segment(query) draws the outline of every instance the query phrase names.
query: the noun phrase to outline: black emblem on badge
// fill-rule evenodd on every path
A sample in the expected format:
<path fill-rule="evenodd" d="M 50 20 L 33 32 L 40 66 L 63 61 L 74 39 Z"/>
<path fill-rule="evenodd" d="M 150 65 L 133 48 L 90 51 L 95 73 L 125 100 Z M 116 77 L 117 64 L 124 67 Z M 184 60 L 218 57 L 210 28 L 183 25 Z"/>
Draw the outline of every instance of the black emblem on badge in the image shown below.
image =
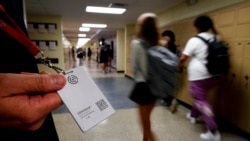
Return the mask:
<path fill-rule="evenodd" d="M 74 75 L 71 75 L 67 77 L 68 82 L 71 84 L 77 84 L 78 82 L 78 77 Z"/>

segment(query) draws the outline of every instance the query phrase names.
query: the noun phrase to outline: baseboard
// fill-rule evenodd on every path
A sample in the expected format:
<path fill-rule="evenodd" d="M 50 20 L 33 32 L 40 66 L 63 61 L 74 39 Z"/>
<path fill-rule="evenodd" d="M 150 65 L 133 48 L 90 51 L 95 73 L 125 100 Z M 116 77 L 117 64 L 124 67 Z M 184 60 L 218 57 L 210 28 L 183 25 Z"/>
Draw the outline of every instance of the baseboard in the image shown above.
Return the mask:
<path fill-rule="evenodd" d="M 132 79 L 134 79 L 132 77 L 125 74 L 125 77 Z"/>
<path fill-rule="evenodd" d="M 126 71 L 117 71 L 117 73 L 124 73 Z"/>

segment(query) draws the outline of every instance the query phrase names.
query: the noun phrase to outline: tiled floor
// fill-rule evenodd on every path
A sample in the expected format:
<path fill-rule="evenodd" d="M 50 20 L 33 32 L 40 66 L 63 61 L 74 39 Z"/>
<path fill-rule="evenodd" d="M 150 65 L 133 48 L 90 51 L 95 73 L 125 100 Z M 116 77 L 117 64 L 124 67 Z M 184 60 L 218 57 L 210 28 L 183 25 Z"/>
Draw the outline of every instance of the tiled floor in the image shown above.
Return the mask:
<path fill-rule="evenodd" d="M 115 109 L 116 111 L 113 115 L 98 125 L 92 128 L 88 132 L 83 133 L 77 125 L 64 105 L 52 113 L 53 115 L 58 133 L 59 135 L 60 141 L 142 141 L 142 138 L 137 115 L 136 105 L 128 99 L 128 95 L 131 88 L 133 84 L 132 80 L 126 77 L 122 74 L 118 73 L 114 70 L 106 74 L 102 73 L 99 65 L 94 61 L 88 63 L 84 62 L 83 65 L 87 68 L 91 75 L 93 79 Z M 204 123 L 192 124 L 186 120 L 185 116 L 188 111 L 188 109 L 180 105 L 178 108 L 177 112 L 173 114 L 167 110 L 167 108 L 158 104 L 157 105 L 152 114 L 152 127 L 159 141 L 200 141 L 199 134 L 205 131 Z M 221 131 L 222 137 L 222 141 L 247 141 L 247 139 L 242 138 L 228 131 L 223 130 Z"/>

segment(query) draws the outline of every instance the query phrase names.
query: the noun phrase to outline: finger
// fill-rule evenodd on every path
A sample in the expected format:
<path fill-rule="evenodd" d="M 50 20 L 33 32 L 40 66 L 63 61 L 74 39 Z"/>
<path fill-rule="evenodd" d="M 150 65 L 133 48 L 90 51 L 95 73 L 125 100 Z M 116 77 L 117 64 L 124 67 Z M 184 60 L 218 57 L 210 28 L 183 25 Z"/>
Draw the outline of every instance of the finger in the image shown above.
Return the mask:
<path fill-rule="evenodd" d="M 38 73 L 35 73 L 25 72 L 21 72 L 21 74 L 27 74 L 34 75 Z M 49 74 L 49 73 L 45 71 L 42 71 L 38 74 Z"/>
<path fill-rule="evenodd" d="M 49 73 L 45 71 L 41 71 L 40 74 L 49 74 Z"/>
<path fill-rule="evenodd" d="M 43 114 L 45 115 L 56 109 L 63 104 L 62 100 L 61 99 L 58 94 L 59 93 L 53 92 L 52 93 L 48 93 L 43 95 L 30 96 L 29 99 L 29 103 L 30 105 L 28 106 L 33 107 L 34 113 L 40 114 L 42 113 L 38 113 L 35 111 L 40 111 L 44 112 Z M 33 117 L 37 117 L 35 116 L 33 115 Z"/>
<path fill-rule="evenodd" d="M 12 109 L 16 109 L 15 110 L 9 111 L 4 115 L 6 116 L 1 116 L 2 120 L 0 122 L 0 126 L 5 126 L 7 125 L 8 127 L 12 126 L 16 128 L 17 126 L 23 129 L 28 130 L 34 130 L 39 128 L 47 114 L 56 109 L 63 104 L 61 99 L 60 98 L 57 93 L 47 93 L 49 94 L 41 95 L 30 96 L 26 95 L 18 95 L 11 97 L 7 98 L 6 102 L 11 100 L 12 106 L 11 104 Z M 0 111 L 3 112 L 5 111 Z"/>
<path fill-rule="evenodd" d="M 47 92 L 56 91 L 60 89 L 65 85 L 66 81 L 64 76 L 59 74 L 36 74 L 32 75 L 28 74 L 0 74 L 0 87 L 2 91 L 1 93 L 6 92 L 4 93 L 11 94 L 9 93 L 16 94 L 22 94 L 38 92 Z"/>

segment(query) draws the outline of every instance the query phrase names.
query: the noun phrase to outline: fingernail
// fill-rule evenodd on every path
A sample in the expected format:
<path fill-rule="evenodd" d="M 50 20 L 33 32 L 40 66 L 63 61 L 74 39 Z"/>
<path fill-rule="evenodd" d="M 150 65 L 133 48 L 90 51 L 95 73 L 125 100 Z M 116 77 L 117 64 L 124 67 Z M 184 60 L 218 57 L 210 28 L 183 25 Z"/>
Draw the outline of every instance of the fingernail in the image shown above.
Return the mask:
<path fill-rule="evenodd" d="M 65 77 L 62 75 L 56 75 L 54 78 L 54 83 L 58 85 L 61 85 L 65 83 Z"/>

